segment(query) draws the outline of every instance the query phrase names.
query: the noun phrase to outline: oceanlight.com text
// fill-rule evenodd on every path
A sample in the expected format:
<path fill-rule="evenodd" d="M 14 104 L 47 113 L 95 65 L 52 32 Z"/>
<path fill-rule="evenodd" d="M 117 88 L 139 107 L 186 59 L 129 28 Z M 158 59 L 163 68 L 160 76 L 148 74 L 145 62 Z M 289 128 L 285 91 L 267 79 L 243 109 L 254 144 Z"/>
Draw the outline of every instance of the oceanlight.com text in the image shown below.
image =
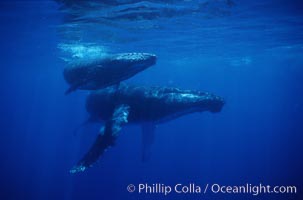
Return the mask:
<path fill-rule="evenodd" d="M 256 196 L 260 194 L 296 194 L 297 192 L 297 187 L 295 186 L 277 186 L 263 185 L 261 182 L 259 185 L 245 184 L 246 185 L 236 186 L 229 186 L 217 184 L 212 184 L 210 190 L 213 193 L 218 193 L 237 194 L 251 194 L 255 196 Z"/>

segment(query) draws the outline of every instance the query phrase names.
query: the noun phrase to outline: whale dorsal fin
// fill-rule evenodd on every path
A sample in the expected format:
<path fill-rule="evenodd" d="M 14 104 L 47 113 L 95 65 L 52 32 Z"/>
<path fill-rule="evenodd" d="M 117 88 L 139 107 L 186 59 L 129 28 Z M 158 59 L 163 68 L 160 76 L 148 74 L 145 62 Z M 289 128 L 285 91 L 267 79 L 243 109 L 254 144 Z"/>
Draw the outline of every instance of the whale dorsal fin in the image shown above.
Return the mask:
<path fill-rule="evenodd" d="M 151 156 L 151 148 L 154 141 L 155 135 L 155 124 L 152 122 L 144 122 L 142 125 L 142 161 L 144 162 L 149 160 Z"/>
<path fill-rule="evenodd" d="M 65 95 L 66 95 L 76 90 L 80 85 L 81 84 L 75 84 L 71 86 L 65 91 Z"/>
<path fill-rule="evenodd" d="M 80 87 L 88 82 L 89 81 L 85 79 L 72 85 L 65 91 L 65 95 L 66 95 L 76 90 Z"/>
<path fill-rule="evenodd" d="M 109 147 L 113 146 L 116 140 L 123 125 L 127 123 L 128 121 L 129 110 L 129 106 L 124 104 L 118 106 L 116 106 L 113 113 L 111 118 L 110 119 L 106 121 L 105 126 L 100 129 L 100 133 L 97 137 L 94 143 L 91 147 L 90 149 L 85 155 L 70 171 L 70 173 L 75 173 L 85 171 L 87 168 L 92 166 L 98 159 Z"/>

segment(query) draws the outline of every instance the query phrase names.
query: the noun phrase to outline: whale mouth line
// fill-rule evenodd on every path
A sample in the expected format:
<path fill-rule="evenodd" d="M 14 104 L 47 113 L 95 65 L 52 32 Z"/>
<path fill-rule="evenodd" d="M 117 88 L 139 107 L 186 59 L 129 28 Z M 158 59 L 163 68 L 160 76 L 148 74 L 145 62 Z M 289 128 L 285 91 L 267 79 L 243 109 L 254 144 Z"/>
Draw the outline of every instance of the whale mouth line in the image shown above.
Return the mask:
<path fill-rule="evenodd" d="M 160 123 L 158 124 L 164 123 L 168 121 L 170 121 L 174 119 L 176 119 L 182 116 L 184 116 L 188 114 L 193 114 L 199 112 L 199 113 L 204 111 L 207 109 L 203 109 L 197 106 L 197 107 L 190 108 L 182 111 L 177 112 L 162 118 L 156 121 L 156 123 Z"/>
<path fill-rule="evenodd" d="M 141 71 L 148 68 L 152 66 L 154 64 L 149 64 L 143 63 L 145 64 L 142 63 L 140 64 L 134 64 L 131 68 L 129 72 L 134 72 Z"/>

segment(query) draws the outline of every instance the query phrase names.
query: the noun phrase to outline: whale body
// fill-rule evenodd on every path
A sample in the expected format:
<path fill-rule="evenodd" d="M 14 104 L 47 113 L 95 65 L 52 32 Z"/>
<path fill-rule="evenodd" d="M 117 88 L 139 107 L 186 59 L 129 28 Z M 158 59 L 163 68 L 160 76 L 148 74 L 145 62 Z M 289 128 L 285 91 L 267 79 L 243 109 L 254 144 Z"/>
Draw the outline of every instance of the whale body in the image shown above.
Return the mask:
<path fill-rule="evenodd" d="M 128 123 L 137 123 L 150 122 L 157 124 L 165 122 L 186 114 L 196 112 L 210 111 L 211 112 L 219 112 L 224 104 L 224 100 L 220 97 L 211 93 L 188 90 L 182 90 L 177 88 L 163 87 L 133 86 L 128 86 L 124 84 L 119 87 L 118 91 L 113 87 L 93 92 L 87 97 L 86 104 L 86 108 L 88 112 L 93 118 L 103 120 L 105 121 L 111 118 L 113 112 L 114 112 L 116 105 L 125 104 L 130 107 L 130 112 L 128 118 Z"/>
<path fill-rule="evenodd" d="M 225 102 L 221 97 L 210 93 L 190 90 L 182 90 L 177 88 L 159 87 L 135 86 L 129 86 L 122 83 L 118 89 L 114 87 L 110 87 L 105 89 L 92 92 L 87 98 L 86 104 L 86 108 L 92 119 L 100 121 L 105 121 L 105 125 L 101 128 L 96 140 L 86 155 L 72 168 L 71 173 L 75 173 L 83 171 L 92 166 L 98 159 L 109 147 L 113 146 L 123 125 L 130 123 L 142 124 L 142 159 L 145 160 L 150 156 L 150 151 L 154 136 L 155 129 L 155 125 L 171 120 L 189 113 L 209 111 L 213 113 L 220 112 Z"/>
<path fill-rule="evenodd" d="M 156 63 L 156 57 L 154 54 L 144 53 L 120 53 L 122 54 L 117 54 L 98 57 L 90 58 L 82 58 L 74 61 L 70 63 L 65 67 L 64 72 L 64 77 L 66 81 L 71 87 L 66 91 L 66 95 L 67 94 L 77 89 L 86 90 L 92 90 L 101 89 L 113 85 L 118 84 L 122 81 L 127 79 L 144 70 Z"/>

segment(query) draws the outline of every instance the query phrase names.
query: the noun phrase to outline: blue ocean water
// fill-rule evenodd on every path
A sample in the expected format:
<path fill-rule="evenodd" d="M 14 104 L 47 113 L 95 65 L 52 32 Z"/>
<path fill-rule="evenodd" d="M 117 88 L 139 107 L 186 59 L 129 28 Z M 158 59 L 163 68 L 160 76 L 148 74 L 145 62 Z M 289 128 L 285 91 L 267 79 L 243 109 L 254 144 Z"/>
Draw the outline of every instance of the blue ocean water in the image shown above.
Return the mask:
<path fill-rule="evenodd" d="M 303 161 L 302 149 L 303 117 L 303 4 L 300 0 L 234 1 L 223 0 L 177 1 L 100 1 L 70 1 L 65 4 L 60 1 L 0 1 L 0 48 L 1 62 L 0 85 L 1 96 L 0 101 L 0 158 L 1 162 L 0 181 L 0 199 L 48 200 L 61 199 L 67 200 L 88 199 L 92 200 L 105 199 L 302 199 Z M 96 165 L 83 173 L 72 175 L 68 171 L 83 155 L 93 143 L 101 124 L 92 124 L 73 134 L 79 125 L 89 117 L 84 108 L 87 91 L 77 91 L 69 95 L 63 95 L 68 86 L 61 75 L 67 60 L 102 53 L 106 54 L 120 52 L 148 52 L 157 54 L 158 60 L 156 65 L 126 81 L 133 84 L 167 86 L 212 92 L 223 97 L 226 103 L 220 113 L 199 113 L 191 114 L 157 126 L 155 142 L 152 148 L 152 158 L 147 162 L 141 162 L 141 127 L 133 125 L 124 127 L 115 147 L 109 149 Z M 130 183 L 136 186 L 140 183 L 174 185 L 178 183 L 186 185 L 192 183 L 203 186 L 207 184 L 233 185 L 293 185 L 297 187 L 297 194 L 214 194 L 209 191 L 205 194 L 147 194 L 129 193 L 126 188 Z"/>

